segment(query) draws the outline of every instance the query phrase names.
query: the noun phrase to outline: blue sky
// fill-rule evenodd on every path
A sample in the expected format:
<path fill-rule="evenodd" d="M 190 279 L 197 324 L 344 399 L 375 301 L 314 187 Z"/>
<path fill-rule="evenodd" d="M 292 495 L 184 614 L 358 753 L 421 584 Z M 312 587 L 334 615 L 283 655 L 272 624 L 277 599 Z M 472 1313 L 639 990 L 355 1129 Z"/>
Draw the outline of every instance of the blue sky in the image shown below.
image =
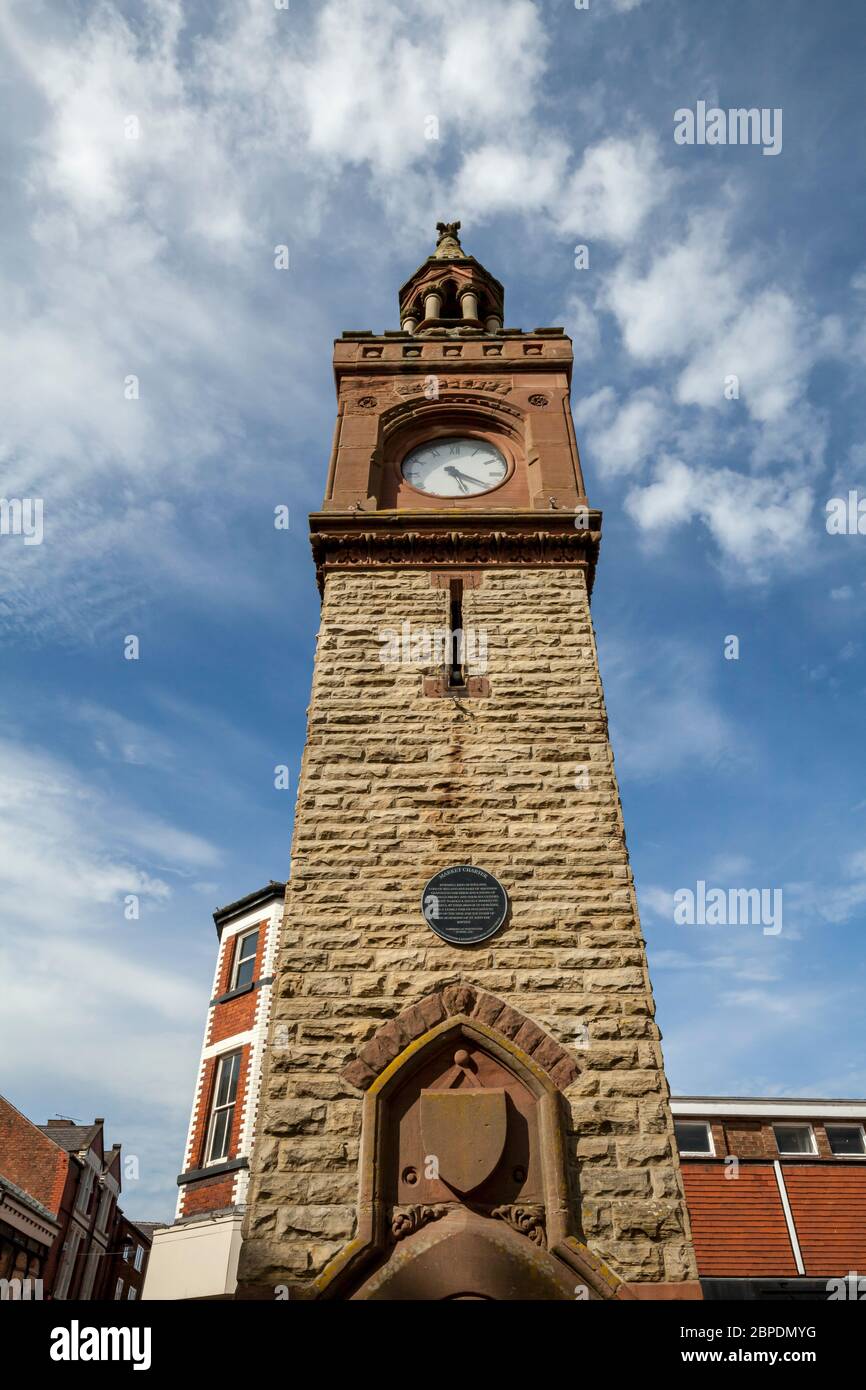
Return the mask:
<path fill-rule="evenodd" d="M 573 406 L 591 502 L 606 513 L 593 611 L 670 1083 L 679 1093 L 864 1095 L 862 930 L 866 916 L 866 788 L 863 775 L 865 537 L 827 535 L 825 501 L 865 486 L 866 263 L 863 254 L 862 6 L 854 2 L 696 5 L 685 0 L 594 0 L 581 12 L 570 1 L 326 0 L 117 3 L 11 0 L 0 20 L 3 181 L 0 458 L 3 496 L 44 498 L 44 543 L 0 535 L 0 912 L 0 1089 L 31 1117 L 106 1115 L 109 1138 L 140 1158 L 140 1179 L 125 1184 L 125 1208 L 142 1219 L 171 1216 L 216 945 L 211 910 L 286 872 L 318 605 L 304 516 L 320 504 L 333 425 L 331 340 L 345 328 L 396 328 L 396 288 L 431 250 L 436 220 L 462 218 L 464 245 L 506 284 L 508 326 L 563 324 L 576 341 Z M 672 893 L 702 879 L 715 886 L 783 889 L 784 928 L 673 926 Z M 783 148 L 676 145 L 674 111 L 698 103 L 783 109 Z M 276 505 L 290 506 L 290 533 L 273 530 Z M 293 770 L 289 793 L 272 785 L 277 763 Z M 274 246 L 290 247 L 290 270 L 274 270 Z M 123 918 L 128 892 L 141 899 L 140 921 Z M 140 637 L 140 660 L 123 660 L 128 633 Z M 723 659 L 728 634 L 740 637 L 740 660 Z M 575 269 L 576 245 L 589 247 L 589 269 Z M 739 398 L 723 396 L 728 375 L 739 377 Z"/>

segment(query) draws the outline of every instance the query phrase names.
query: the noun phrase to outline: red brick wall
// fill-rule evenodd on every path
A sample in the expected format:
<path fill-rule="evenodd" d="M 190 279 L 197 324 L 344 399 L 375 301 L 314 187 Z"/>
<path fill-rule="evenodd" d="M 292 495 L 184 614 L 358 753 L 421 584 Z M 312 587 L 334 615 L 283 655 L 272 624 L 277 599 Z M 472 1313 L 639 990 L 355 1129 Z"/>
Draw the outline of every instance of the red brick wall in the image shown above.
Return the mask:
<path fill-rule="evenodd" d="M 214 1211 L 228 1207 L 232 1204 L 234 1172 L 211 1179 L 203 1179 L 189 1185 L 185 1190 L 182 1215 L 186 1216 L 209 1211 Z"/>
<path fill-rule="evenodd" d="M 742 1158 L 763 1158 L 774 1159 L 779 1157 L 773 1126 L 768 1120 L 735 1117 L 727 1120 L 714 1120 L 710 1122 L 716 1156 L 735 1155 Z M 810 1124 L 815 1137 L 818 1157 L 834 1157 L 826 1135 L 824 1122 L 819 1120 L 807 1121 L 780 1120 L 782 1124 Z"/>
<path fill-rule="evenodd" d="M 231 979 L 236 955 L 240 938 L 255 930 L 259 931 L 254 979 L 258 979 L 261 974 L 265 940 L 269 919 L 265 918 L 261 921 L 228 938 L 218 981 L 217 996 L 227 992 L 231 987 Z"/>
<path fill-rule="evenodd" d="M 254 1024 L 258 992 L 254 990 L 214 1008 L 208 1039 L 209 1045 L 250 1030 Z"/>
<path fill-rule="evenodd" d="M 0 1173 L 30 1195 L 55 1214 L 59 1209 L 69 1166 L 69 1156 L 7 1101 L 0 1096 Z"/>
<path fill-rule="evenodd" d="M 234 1173 L 215 1179 L 201 1179 L 184 1187 L 181 1214 L 188 1215 L 195 1211 L 203 1211 L 230 1205 Z M 219 1057 L 208 1059 L 205 1065 L 205 1077 L 198 1109 L 196 1113 L 190 1167 L 201 1168 L 205 1163 L 205 1149 Z M 249 1044 L 240 1048 L 241 1056 L 237 1095 L 230 1138 L 229 1159 L 237 1156 L 251 1051 Z"/>
<path fill-rule="evenodd" d="M 217 1005 L 212 1010 L 207 1039 L 208 1045 L 248 1030 L 254 1025 L 257 1000 L 257 990 L 251 990 L 237 998 Z M 238 934 L 230 940 L 225 951 L 219 978 L 218 995 L 229 992 L 239 939 L 245 932 Z M 259 935 L 254 974 L 254 980 L 261 978 L 266 936 L 267 921 L 258 924 Z"/>
<path fill-rule="evenodd" d="M 122 1300 L 127 1302 L 129 1286 L 135 1287 L 137 1291 L 136 1297 L 140 1298 L 144 1283 L 151 1245 L 151 1240 L 128 1220 L 121 1211 L 117 1211 L 107 1254 L 106 1267 L 98 1295 L 101 1301 L 113 1301 L 118 1278 L 123 1280 Z M 136 1272 L 134 1264 L 136 1246 L 142 1246 L 145 1252 L 141 1270 Z M 126 1238 L 132 1242 L 132 1250 L 129 1261 L 122 1259 Z"/>
<path fill-rule="evenodd" d="M 251 989 L 237 998 L 212 1006 L 205 1040 L 208 1046 L 249 1031 L 254 1027 L 259 991 Z M 235 1174 L 231 1174 L 199 1180 L 185 1186 L 182 1192 L 180 1214 L 184 1216 L 225 1207 L 231 1205 Z M 206 1143 L 219 1058 L 208 1058 L 205 1064 L 203 1081 L 198 1104 L 193 1120 L 193 1132 L 189 1168 L 204 1167 Z M 259 930 L 253 980 L 261 980 L 270 918 L 266 916 L 259 922 L 227 938 L 217 977 L 216 997 L 230 991 L 236 957 L 241 937 L 253 930 Z M 251 1054 L 250 1045 L 241 1047 L 241 1060 L 237 1098 L 230 1141 L 229 1158 L 236 1157 L 239 1145 L 242 1114 L 246 1095 Z"/>
<path fill-rule="evenodd" d="M 758 1120 L 738 1120 L 727 1121 L 724 1126 L 726 1145 L 722 1152 L 744 1158 L 764 1157 L 773 1158 L 778 1154 L 772 1129 L 768 1124 Z"/>

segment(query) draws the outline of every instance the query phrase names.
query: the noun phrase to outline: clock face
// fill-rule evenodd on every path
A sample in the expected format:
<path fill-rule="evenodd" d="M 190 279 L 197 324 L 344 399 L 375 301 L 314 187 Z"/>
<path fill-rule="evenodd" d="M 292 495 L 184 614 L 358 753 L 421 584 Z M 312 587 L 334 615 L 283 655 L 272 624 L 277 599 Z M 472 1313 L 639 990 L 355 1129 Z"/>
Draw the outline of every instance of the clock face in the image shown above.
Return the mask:
<path fill-rule="evenodd" d="M 402 475 L 412 486 L 429 495 L 445 498 L 457 498 L 484 493 L 495 487 L 505 479 L 508 469 L 505 458 L 494 446 L 482 440 L 469 438 L 445 438 L 420 445 L 407 456 L 402 465 Z"/>

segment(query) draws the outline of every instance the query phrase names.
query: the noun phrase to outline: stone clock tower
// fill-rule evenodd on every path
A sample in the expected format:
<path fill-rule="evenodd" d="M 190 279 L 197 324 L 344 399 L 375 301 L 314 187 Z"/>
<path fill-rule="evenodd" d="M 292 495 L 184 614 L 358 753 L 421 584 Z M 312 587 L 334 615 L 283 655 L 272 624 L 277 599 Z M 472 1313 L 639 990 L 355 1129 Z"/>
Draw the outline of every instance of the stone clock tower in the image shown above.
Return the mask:
<path fill-rule="evenodd" d="M 587 1299 L 700 1296 L 608 732 L 589 604 L 600 536 L 600 514 L 588 506 L 569 404 L 572 352 L 562 328 L 505 328 L 503 286 L 459 245 L 459 223 L 439 224 L 436 250 L 401 288 L 399 331 L 345 333 L 334 347 L 338 413 L 323 508 L 310 519 L 322 612 L 239 1278 L 240 1296 L 343 1299 Z M 438 895 L 427 885 L 447 870 L 472 883 L 467 867 L 502 893 L 505 918 L 492 935 L 475 929 L 471 896 L 461 935 L 437 917 Z"/>

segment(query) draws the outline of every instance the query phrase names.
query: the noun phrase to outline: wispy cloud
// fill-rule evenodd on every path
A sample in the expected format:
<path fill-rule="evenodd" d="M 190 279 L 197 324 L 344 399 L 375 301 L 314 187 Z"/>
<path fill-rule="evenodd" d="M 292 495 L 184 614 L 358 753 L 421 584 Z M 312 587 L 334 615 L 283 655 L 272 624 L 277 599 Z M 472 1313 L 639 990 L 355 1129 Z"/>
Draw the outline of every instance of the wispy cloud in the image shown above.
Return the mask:
<path fill-rule="evenodd" d="M 668 637 L 649 642 L 628 641 L 608 635 L 601 640 L 601 662 L 610 707 L 618 771 L 622 777 L 643 780 L 675 776 L 684 769 L 715 767 L 732 772 L 753 753 L 753 732 L 738 726 L 725 711 L 713 688 L 713 680 L 706 654 Z M 626 711 L 640 708 L 640 718 L 626 717 Z"/>

